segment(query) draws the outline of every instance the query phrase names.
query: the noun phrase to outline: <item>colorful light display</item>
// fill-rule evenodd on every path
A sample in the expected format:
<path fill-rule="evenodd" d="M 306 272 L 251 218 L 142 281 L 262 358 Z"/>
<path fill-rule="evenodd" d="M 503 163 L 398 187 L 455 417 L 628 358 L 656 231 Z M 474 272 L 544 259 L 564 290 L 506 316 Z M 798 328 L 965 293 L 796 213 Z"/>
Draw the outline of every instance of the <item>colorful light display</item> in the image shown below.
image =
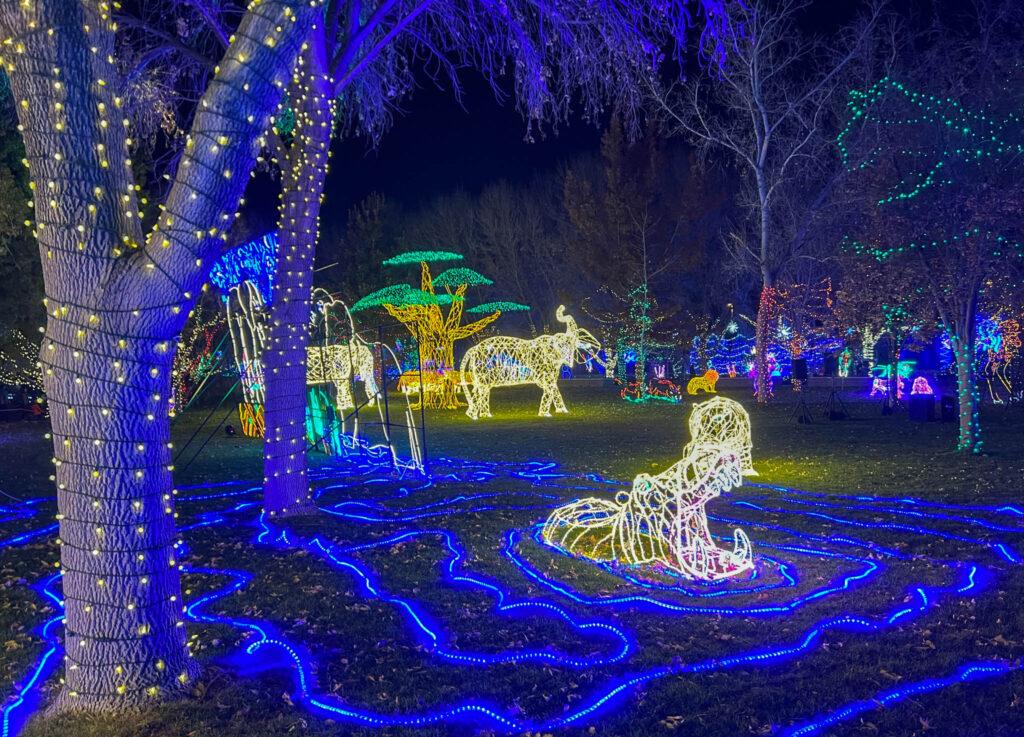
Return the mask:
<path fill-rule="evenodd" d="M 548 713 L 524 712 L 517 703 L 486 703 L 473 693 L 461 693 L 438 705 L 395 710 L 376 702 L 362 703 L 323 687 L 320 676 L 336 656 L 316 642 L 300 642 L 265 615 L 232 616 L 218 613 L 227 597 L 246 596 L 255 583 L 254 571 L 188 566 L 192 576 L 227 578 L 220 587 L 186 605 L 187 620 L 228 626 L 246 635 L 237 656 L 294 676 L 290 697 L 316 715 L 365 728 L 441 724 L 513 734 L 592 726 L 636 689 L 670 678 L 703 678 L 708 674 L 759 669 L 766 678 L 813 652 L 823 670 L 844 666 L 844 649 L 821 647 L 832 635 L 885 646 L 886 634 L 992 592 L 1009 565 L 1018 565 L 1024 510 L 1011 506 L 941 504 L 918 499 L 813 494 L 795 489 L 754 485 L 741 499 L 725 493 L 718 502 L 744 517 L 708 516 L 712 521 L 756 527 L 772 540 L 758 543 L 765 570 L 750 580 L 738 576 L 720 584 L 688 583 L 682 579 L 645 580 L 624 569 L 606 567 L 598 573 L 610 581 L 586 585 L 556 558 L 562 552 L 545 544 L 541 526 L 512 526 L 498 552 L 515 581 L 507 582 L 482 573 L 482 563 L 457 520 L 490 513 L 506 515 L 518 509 L 527 517 L 553 507 L 569 487 L 602 494 L 617 485 L 596 475 L 568 476 L 549 463 L 497 464 L 447 459 L 435 468 L 439 481 L 471 483 L 481 491 L 453 497 L 431 479 L 411 483 L 392 474 L 387 452 L 369 449 L 340 455 L 311 476 L 320 506 L 356 532 L 356 541 L 343 546 L 323 537 L 304 538 L 285 526 L 259 526 L 255 545 L 304 550 L 313 564 L 336 572 L 361 602 L 376 602 L 393 610 L 426 667 L 436 663 L 473 668 L 474 678 L 507 677 L 508 666 L 545 666 L 554 678 L 584 670 L 597 676 L 569 699 L 554 695 Z M 573 650 L 529 639 L 506 650 L 479 652 L 457 639 L 459 620 L 432 608 L 422 592 L 387 589 L 380 581 L 388 572 L 364 553 L 387 552 L 409 542 L 439 550 L 436 586 L 493 598 L 494 607 L 481 615 L 500 627 L 528 617 L 563 627 L 565 642 L 580 642 Z M 876 684 L 851 685 L 853 701 L 821 704 L 819 713 L 792 714 L 773 719 L 782 734 L 807 736 L 860 716 L 880 698 L 886 707 L 923 692 L 1013 673 L 1019 666 L 998 659 L 950 665 L 939 640 L 939 662 L 922 655 L 902 686 L 878 693 Z M 736 648 L 715 640 L 717 650 L 699 658 L 652 663 L 630 617 L 637 609 L 661 618 L 665 627 L 696 619 L 774 622 L 777 630 L 759 636 L 761 644 Z M 212 528 L 243 530 L 257 521 L 259 485 L 240 481 L 180 489 L 181 531 L 189 542 Z M 5 735 L 13 735 L 35 706 L 31 697 L 58 664 L 63 653 L 58 614 L 35 630 L 46 645 L 0 710 Z M 0 548 L 28 545 L 53 532 L 53 525 L 31 528 L 7 515 L 0 522 Z M 917 538 L 948 547 L 937 558 L 924 560 L 892 547 Z M 32 588 L 49 603 L 61 607 L 60 578 L 54 575 Z M 864 589 L 895 601 L 880 608 L 865 604 Z M 820 582 L 808 583 L 809 573 L 831 563 L 836 571 Z M 21 504 L 3 510 L 25 513 L 30 524 L 42 505 Z M 543 589 L 543 596 L 522 599 L 523 580 Z M 889 571 L 901 570 L 907 580 L 893 585 Z M 982 532 L 954 534 L 951 524 Z M 800 612 L 820 612 L 807 620 L 791 618 Z M 428 529 L 408 528 L 429 519 Z M 837 523 L 852 530 L 837 535 Z"/>
<path fill-rule="evenodd" d="M 934 393 L 926 377 L 920 376 L 914 379 L 911 392 L 912 395 L 933 395 Z"/>
<path fill-rule="evenodd" d="M 716 393 L 715 387 L 719 378 L 718 372 L 713 369 L 708 369 L 703 376 L 690 379 L 687 385 L 687 393 L 691 395 L 696 395 L 698 391 L 702 391 L 706 393 Z"/>
<path fill-rule="evenodd" d="M 579 328 L 573 317 L 566 314 L 564 306 L 559 305 L 555 318 L 567 326 L 563 333 L 543 335 L 530 340 L 504 336 L 495 336 L 484 340 L 467 350 L 461 362 L 460 379 L 464 394 L 468 402 L 467 416 L 475 420 L 481 417 L 490 417 L 490 393 L 493 388 L 530 384 L 535 384 L 543 390 L 538 416 L 551 416 L 551 411 L 569 413 L 558 387 L 562 366 L 572 367 L 581 351 L 595 356 L 600 349 L 598 341 L 587 330 Z"/>
<path fill-rule="evenodd" d="M 620 392 L 620 397 L 634 402 L 643 402 L 651 400 L 657 400 L 678 403 L 682 400 L 683 392 L 682 388 L 670 380 L 664 379 L 653 379 L 641 384 L 634 382 L 627 383 L 615 378 L 615 383 L 624 385 Z"/>
<path fill-rule="evenodd" d="M 389 285 L 361 299 L 351 308 L 353 312 L 381 306 L 393 317 L 404 324 L 417 341 L 420 363 L 419 370 L 427 375 L 424 381 L 416 383 L 416 394 L 422 388 L 422 397 L 427 407 L 453 409 L 463 405 L 458 401 L 459 372 L 455 370 L 454 343 L 477 333 L 498 318 L 503 312 L 530 309 L 526 306 L 508 302 L 493 302 L 466 309 L 465 294 L 468 286 L 493 284 L 491 280 L 468 268 L 451 268 L 432 278 L 429 262 L 462 260 L 461 254 L 443 251 L 413 251 L 387 259 L 383 264 L 394 266 L 419 263 L 421 269 L 420 290 L 406 284 Z M 472 323 L 462 324 L 463 313 L 479 313 L 485 311 L 491 313 Z M 407 397 L 412 395 L 411 376 L 405 384 Z M 444 287 L 444 293 L 437 294 L 437 287 Z M 440 309 L 446 305 L 447 315 Z"/>

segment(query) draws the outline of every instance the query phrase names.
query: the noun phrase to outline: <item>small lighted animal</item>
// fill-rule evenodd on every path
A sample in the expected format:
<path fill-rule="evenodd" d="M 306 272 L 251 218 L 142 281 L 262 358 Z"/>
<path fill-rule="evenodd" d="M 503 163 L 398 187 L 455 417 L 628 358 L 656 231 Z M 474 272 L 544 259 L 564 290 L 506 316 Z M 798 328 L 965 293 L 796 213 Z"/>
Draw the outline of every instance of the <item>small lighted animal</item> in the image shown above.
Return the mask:
<path fill-rule="evenodd" d="M 703 376 L 690 379 L 687 385 L 687 393 L 691 395 L 696 395 L 699 390 L 709 393 L 716 393 L 715 387 L 719 378 L 718 372 L 713 369 L 708 369 Z"/>
<path fill-rule="evenodd" d="M 933 395 L 933 391 L 926 377 L 922 376 L 914 378 L 911 394 L 914 395 Z"/>
<path fill-rule="evenodd" d="M 639 401 L 651 398 L 677 403 L 681 401 L 682 391 L 680 387 L 668 379 L 653 379 L 645 384 L 641 384 L 634 382 L 626 383 L 616 380 L 617 385 L 625 383 L 620 393 L 621 398 Z"/>
<path fill-rule="evenodd" d="M 372 406 L 379 392 L 374 376 L 374 357 L 370 346 L 358 341 L 352 341 L 345 345 L 307 346 L 307 385 L 334 384 L 336 391 L 336 401 L 339 409 L 350 409 L 356 407 L 349 384 L 354 377 L 362 379 L 367 397 L 367 404 Z"/>
<path fill-rule="evenodd" d="M 535 384 L 543 390 L 539 412 L 539 416 L 551 416 L 551 411 L 568 413 L 557 384 L 563 366 L 571 366 L 583 352 L 596 356 L 600 348 L 599 342 L 587 331 L 578 327 L 574 319 L 565 313 L 565 306 L 558 306 L 555 318 L 566 325 L 565 332 L 543 335 L 530 340 L 504 336 L 493 336 L 468 349 L 461 362 L 461 382 L 468 405 L 466 413 L 470 418 L 490 417 L 490 393 L 493 388 L 526 384 Z"/>

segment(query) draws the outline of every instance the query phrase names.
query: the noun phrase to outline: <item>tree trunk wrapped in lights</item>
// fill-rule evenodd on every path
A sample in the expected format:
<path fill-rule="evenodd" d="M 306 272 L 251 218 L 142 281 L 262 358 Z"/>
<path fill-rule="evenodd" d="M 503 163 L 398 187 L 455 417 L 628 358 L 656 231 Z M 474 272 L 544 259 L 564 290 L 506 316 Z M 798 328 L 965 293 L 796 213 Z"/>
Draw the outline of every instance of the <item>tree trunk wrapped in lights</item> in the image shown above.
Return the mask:
<path fill-rule="evenodd" d="M 57 708 L 107 709 L 133 706 L 182 689 L 196 674 L 186 644 L 175 532 L 168 419 L 172 364 L 179 332 L 206 277 L 205 268 L 218 254 L 256 157 L 257 139 L 264 131 L 314 10 L 307 3 L 271 0 L 253 4 L 199 106 L 185 152 L 157 224 L 148 237 L 143 233 L 128 154 L 130 143 L 114 87 L 113 30 L 106 4 L 40 0 L 30 3 L 6 3 L 0 9 L 4 65 L 11 84 L 36 197 L 36 233 L 42 259 L 48 317 L 41 357 L 52 419 L 66 621 L 66 673 Z"/>
<path fill-rule="evenodd" d="M 270 306 L 268 340 L 262 354 L 265 395 L 264 490 L 264 509 L 270 516 L 289 516 L 313 513 L 316 509 L 309 488 L 306 459 L 306 356 L 315 245 L 317 240 L 320 205 L 327 169 L 335 102 L 327 72 L 323 24 L 317 23 L 299 61 L 299 66 L 288 92 L 295 118 L 295 144 L 287 151 L 288 163 L 283 169 L 279 240 L 275 278 L 275 298 Z"/>

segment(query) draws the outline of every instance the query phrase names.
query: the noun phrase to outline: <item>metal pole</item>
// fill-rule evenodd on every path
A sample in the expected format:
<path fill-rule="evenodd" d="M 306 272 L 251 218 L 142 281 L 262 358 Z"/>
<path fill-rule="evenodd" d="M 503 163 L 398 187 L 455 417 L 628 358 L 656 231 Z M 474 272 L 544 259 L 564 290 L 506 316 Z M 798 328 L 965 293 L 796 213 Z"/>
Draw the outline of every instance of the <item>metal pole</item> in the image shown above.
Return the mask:
<path fill-rule="evenodd" d="M 379 391 L 383 394 L 384 411 L 385 435 L 389 443 L 392 447 L 392 451 L 389 455 L 394 469 L 395 465 L 395 454 L 393 450 L 394 445 L 391 439 L 392 435 L 389 411 L 388 394 L 386 368 L 384 364 L 382 352 L 383 340 L 383 325 L 378 325 L 378 340 L 374 350 L 374 359 L 375 365 L 374 370 L 376 373 L 376 365 L 379 364 L 381 368 L 379 386 Z"/>
<path fill-rule="evenodd" d="M 419 377 L 420 411 L 421 429 L 421 451 L 423 472 L 425 476 L 428 475 L 427 450 L 425 424 L 425 407 L 423 363 L 422 356 L 422 342 L 419 333 L 415 334 L 417 342 L 417 353 Z"/>

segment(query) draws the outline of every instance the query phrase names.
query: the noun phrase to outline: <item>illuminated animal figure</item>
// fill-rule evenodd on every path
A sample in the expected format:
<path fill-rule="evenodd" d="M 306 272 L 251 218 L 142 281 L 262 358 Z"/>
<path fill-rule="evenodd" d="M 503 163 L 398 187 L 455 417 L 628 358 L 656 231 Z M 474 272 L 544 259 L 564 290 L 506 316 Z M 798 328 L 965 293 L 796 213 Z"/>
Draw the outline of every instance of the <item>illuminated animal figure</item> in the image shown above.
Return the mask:
<path fill-rule="evenodd" d="M 889 381 L 887 377 L 878 376 L 873 378 L 871 390 L 868 397 L 873 397 L 877 396 L 884 397 L 888 395 L 889 391 Z M 897 395 L 901 400 L 905 395 L 905 378 L 902 376 L 898 376 L 897 389 Z"/>
<path fill-rule="evenodd" d="M 307 385 L 334 384 L 336 391 L 336 404 L 339 409 L 350 409 L 355 407 L 350 385 L 351 379 L 358 377 L 362 380 L 367 397 L 367 404 L 372 407 L 379 392 L 374 376 L 374 357 L 370 346 L 358 341 L 351 341 L 346 345 L 307 346 Z"/>
<path fill-rule="evenodd" d="M 556 509 L 544 524 L 542 535 L 546 542 L 572 554 L 600 561 L 616 561 L 629 565 L 659 564 L 693 579 L 711 581 L 729 578 L 754 568 L 750 541 L 742 530 L 734 529 L 732 550 L 718 548 L 710 532 L 705 507 L 709 501 L 734 487 L 740 486 L 744 475 L 750 473 L 749 421 L 743 407 L 732 400 L 717 397 L 696 406 L 690 420 L 691 442 L 685 447 L 683 459 L 659 475 L 640 474 L 635 478 L 631 490 L 618 492 L 614 501 L 594 498 L 580 499 Z"/>
<path fill-rule="evenodd" d="M 681 402 L 682 392 L 679 386 L 667 379 L 653 379 L 645 384 L 634 382 L 626 383 L 616 379 L 616 384 L 624 384 L 623 388 L 620 393 L 621 398 L 633 401 L 644 401 L 648 399 L 654 399 L 676 403 Z"/>
<path fill-rule="evenodd" d="M 934 393 L 926 377 L 920 376 L 915 378 L 912 387 L 911 395 L 933 395 Z"/>
<path fill-rule="evenodd" d="M 425 379 L 422 386 L 422 393 L 425 401 L 430 394 L 445 391 L 448 384 L 453 382 L 457 387 L 461 382 L 461 371 L 449 370 L 444 372 L 434 371 L 424 372 Z M 408 397 L 411 403 L 411 409 L 416 410 L 420 409 L 421 376 L 419 370 L 409 370 L 402 373 L 397 384 L 398 390 Z M 434 406 L 428 400 L 426 406 Z"/>
<path fill-rule="evenodd" d="M 562 366 L 573 366 L 579 351 L 596 355 L 601 345 L 588 331 L 579 328 L 573 318 L 565 313 L 565 306 L 559 306 L 555 318 L 566 325 L 565 332 L 545 335 L 529 340 L 498 335 L 487 339 L 468 349 L 461 362 L 460 380 L 468 406 L 466 413 L 472 419 L 491 416 L 489 403 L 491 390 L 495 387 L 535 384 L 543 390 L 539 412 L 539 416 L 551 416 L 551 410 L 568 413 L 557 384 Z"/>
<path fill-rule="evenodd" d="M 719 378 L 718 372 L 713 369 L 708 369 L 702 377 L 695 377 L 689 380 L 687 387 L 687 393 L 691 395 L 696 395 L 699 389 L 707 393 L 716 393 L 715 387 Z"/>
<path fill-rule="evenodd" d="M 694 406 L 688 421 L 688 429 L 692 440 L 684 449 L 684 455 L 690 455 L 698 446 L 711 445 L 722 447 L 732 450 L 740 460 L 742 474 L 748 476 L 758 476 L 752 465 L 752 449 L 751 430 L 749 416 L 740 402 L 719 396 Z"/>
<path fill-rule="evenodd" d="M 596 560 L 613 560 L 629 565 L 660 564 L 689 578 L 704 581 L 722 580 L 753 569 L 754 565 L 750 541 L 742 530 L 734 529 L 732 550 L 718 548 L 710 532 L 705 507 L 708 502 L 742 482 L 742 461 L 733 449 L 713 445 L 697 445 L 688 455 L 664 472 L 655 476 L 641 474 L 636 477 L 630 491 L 619 492 L 614 502 L 595 498 L 578 500 L 555 510 L 544 525 L 543 534 L 545 540 L 567 552 Z"/>

